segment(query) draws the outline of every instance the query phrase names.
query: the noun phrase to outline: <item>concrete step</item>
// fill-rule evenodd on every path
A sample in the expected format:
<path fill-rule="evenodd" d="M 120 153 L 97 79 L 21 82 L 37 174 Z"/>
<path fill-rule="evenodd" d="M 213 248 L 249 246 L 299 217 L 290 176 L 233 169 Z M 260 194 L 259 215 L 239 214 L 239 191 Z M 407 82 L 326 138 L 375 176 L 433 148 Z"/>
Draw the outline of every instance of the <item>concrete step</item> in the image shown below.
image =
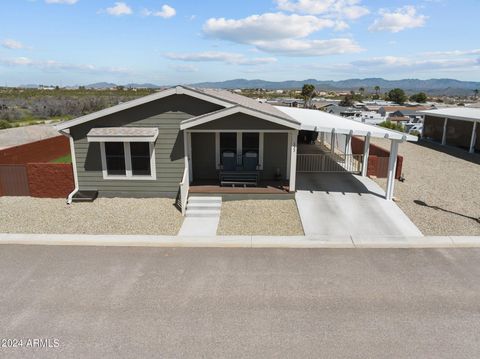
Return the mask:
<path fill-rule="evenodd" d="M 222 203 L 220 202 L 188 202 L 187 204 L 187 208 L 191 209 L 195 208 L 196 209 L 204 208 L 211 209 L 220 209 Z"/>
<path fill-rule="evenodd" d="M 191 209 L 187 207 L 186 213 L 186 217 L 219 217 L 220 215 L 220 209 L 211 209 L 207 208 L 197 209 Z"/>
<path fill-rule="evenodd" d="M 188 203 L 220 203 L 222 202 L 222 198 L 220 197 L 210 197 L 204 196 L 206 197 L 200 196 L 190 196 L 188 199 Z"/>

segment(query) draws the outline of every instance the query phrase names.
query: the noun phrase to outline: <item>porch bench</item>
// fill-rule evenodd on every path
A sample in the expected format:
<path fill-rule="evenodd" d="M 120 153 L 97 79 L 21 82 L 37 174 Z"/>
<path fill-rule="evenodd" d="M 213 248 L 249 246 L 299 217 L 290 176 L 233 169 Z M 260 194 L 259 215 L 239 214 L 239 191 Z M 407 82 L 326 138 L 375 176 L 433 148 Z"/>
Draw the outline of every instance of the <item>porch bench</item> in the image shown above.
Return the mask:
<path fill-rule="evenodd" d="M 230 185 L 234 187 L 237 186 L 244 186 L 242 187 L 251 186 L 258 186 L 258 172 L 248 171 L 222 171 L 219 173 L 220 185 L 223 186 Z"/>

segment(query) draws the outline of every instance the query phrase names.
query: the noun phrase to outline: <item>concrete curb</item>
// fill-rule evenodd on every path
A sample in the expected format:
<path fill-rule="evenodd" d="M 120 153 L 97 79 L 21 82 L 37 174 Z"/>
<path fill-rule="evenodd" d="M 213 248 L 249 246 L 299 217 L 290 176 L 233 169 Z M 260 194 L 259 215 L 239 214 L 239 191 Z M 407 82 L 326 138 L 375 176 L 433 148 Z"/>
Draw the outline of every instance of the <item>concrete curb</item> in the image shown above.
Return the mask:
<path fill-rule="evenodd" d="M 302 236 L 280 237 L 258 236 L 218 236 L 198 237 L 176 236 L 132 235 L 96 235 L 74 234 L 18 234 L 0 233 L 0 244 L 39 245 L 105 246 L 165 247 L 193 247 L 198 248 L 202 247 L 217 248 L 360 248 L 459 248 L 480 247 L 480 236 L 452 236 L 410 237 L 388 236 L 320 236 Z"/>

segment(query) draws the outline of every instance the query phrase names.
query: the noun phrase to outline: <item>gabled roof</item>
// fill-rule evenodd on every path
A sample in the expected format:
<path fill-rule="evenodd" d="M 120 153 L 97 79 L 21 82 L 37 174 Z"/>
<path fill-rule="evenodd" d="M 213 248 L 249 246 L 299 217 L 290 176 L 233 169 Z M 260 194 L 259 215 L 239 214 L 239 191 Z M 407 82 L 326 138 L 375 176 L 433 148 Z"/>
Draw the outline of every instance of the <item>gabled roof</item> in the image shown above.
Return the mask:
<path fill-rule="evenodd" d="M 111 107 L 58 124 L 54 127 L 59 131 L 63 130 L 106 116 L 135 107 L 173 95 L 178 94 L 183 94 L 228 108 L 239 105 L 252 110 L 257 111 L 288 120 L 293 121 L 290 117 L 268 104 L 262 103 L 244 96 L 238 95 L 225 90 L 207 89 L 197 89 L 184 86 L 177 86 L 165 90 Z"/>
<path fill-rule="evenodd" d="M 286 114 L 270 105 L 269 106 L 275 109 L 269 113 L 246 107 L 241 105 L 239 105 L 223 109 L 185 120 L 181 122 L 180 129 L 183 130 L 191 128 L 212 121 L 228 116 L 238 113 L 241 113 L 249 115 L 271 122 L 294 129 L 300 129 L 300 123 Z M 284 115 L 278 117 L 277 112 Z"/>

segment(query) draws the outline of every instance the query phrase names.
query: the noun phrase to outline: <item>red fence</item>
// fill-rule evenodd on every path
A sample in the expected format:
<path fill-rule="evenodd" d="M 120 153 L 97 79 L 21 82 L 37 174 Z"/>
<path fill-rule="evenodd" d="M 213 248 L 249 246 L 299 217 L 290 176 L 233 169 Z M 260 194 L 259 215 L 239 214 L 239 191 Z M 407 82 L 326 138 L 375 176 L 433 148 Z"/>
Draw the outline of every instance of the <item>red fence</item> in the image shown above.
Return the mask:
<path fill-rule="evenodd" d="M 73 168 L 71 164 L 53 163 L 48 162 L 52 160 L 64 156 L 70 152 L 69 139 L 63 136 L 55 137 L 22 145 L 0 150 L 0 196 L 27 196 L 49 198 L 65 198 L 74 188 Z"/>
<path fill-rule="evenodd" d="M 369 154 L 367 174 L 369 176 L 374 176 L 380 178 L 386 178 L 388 173 L 388 159 L 390 155 L 390 152 L 377 145 L 370 144 L 370 149 Z M 353 154 L 362 154 L 364 149 L 364 139 L 356 137 L 352 137 L 352 150 Z M 403 156 L 397 156 L 397 164 L 395 176 L 396 179 L 400 178 L 402 172 L 403 160 Z"/>
<path fill-rule="evenodd" d="M 55 159 L 70 153 L 69 138 L 60 135 L 55 137 L 33 142 L 27 144 L 11 147 L 0 151 L 0 164 L 22 164 L 38 162 L 48 162 Z"/>

